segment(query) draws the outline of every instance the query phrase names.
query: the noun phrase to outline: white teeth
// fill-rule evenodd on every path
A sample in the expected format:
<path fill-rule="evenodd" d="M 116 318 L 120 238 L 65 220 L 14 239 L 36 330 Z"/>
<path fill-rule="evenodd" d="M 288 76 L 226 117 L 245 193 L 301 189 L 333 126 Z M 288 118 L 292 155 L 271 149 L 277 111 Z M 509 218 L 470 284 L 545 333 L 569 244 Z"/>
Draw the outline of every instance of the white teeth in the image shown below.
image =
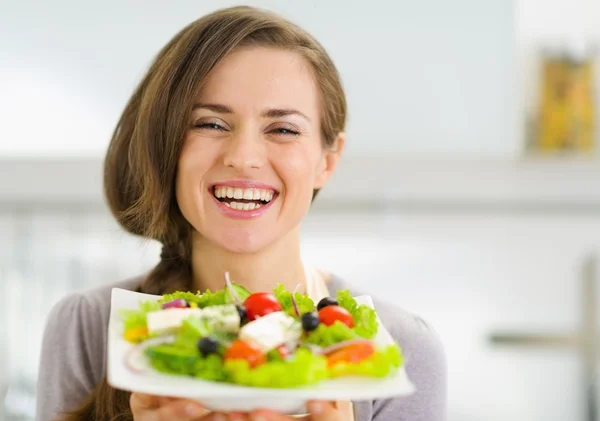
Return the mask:
<path fill-rule="evenodd" d="M 233 209 L 240 210 L 248 211 L 249 210 L 253 210 L 259 208 L 261 205 L 254 203 L 244 203 L 232 201 L 234 202 L 226 203 L 225 204 Z"/>
<path fill-rule="evenodd" d="M 268 202 L 272 200 L 274 196 L 274 192 L 269 190 L 260 189 L 252 188 L 245 189 L 233 187 L 223 186 L 218 186 L 214 188 L 214 196 L 219 199 L 228 198 L 233 199 L 256 200 L 254 201 L 260 200 Z"/>

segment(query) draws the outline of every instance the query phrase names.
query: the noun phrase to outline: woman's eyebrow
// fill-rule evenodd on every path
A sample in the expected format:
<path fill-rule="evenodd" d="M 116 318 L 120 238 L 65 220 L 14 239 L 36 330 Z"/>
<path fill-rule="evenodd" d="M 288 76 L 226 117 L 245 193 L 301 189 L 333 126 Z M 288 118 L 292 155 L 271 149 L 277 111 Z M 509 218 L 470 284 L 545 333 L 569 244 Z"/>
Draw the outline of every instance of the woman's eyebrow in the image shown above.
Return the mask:
<path fill-rule="evenodd" d="M 284 117 L 290 115 L 297 115 L 301 117 L 310 122 L 310 118 L 301 112 L 295 109 L 282 109 L 277 108 L 273 109 L 269 109 L 264 111 L 260 116 L 272 118 Z"/>
<path fill-rule="evenodd" d="M 225 105 L 212 103 L 197 103 L 193 105 L 192 110 L 201 109 L 205 109 L 222 114 L 233 114 L 233 110 L 229 107 Z"/>
<path fill-rule="evenodd" d="M 273 108 L 263 111 L 261 114 L 262 117 L 274 118 L 283 117 L 290 115 L 297 115 L 303 118 L 309 122 L 311 121 L 310 118 L 303 113 L 298 110 L 290 108 Z M 192 108 L 193 110 L 200 109 L 206 109 L 217 113 L 224 114 L 233 114 L 233 110 L 229 107 L 225 105 L 221 104 L 213 103 L 195 103 Z"/>

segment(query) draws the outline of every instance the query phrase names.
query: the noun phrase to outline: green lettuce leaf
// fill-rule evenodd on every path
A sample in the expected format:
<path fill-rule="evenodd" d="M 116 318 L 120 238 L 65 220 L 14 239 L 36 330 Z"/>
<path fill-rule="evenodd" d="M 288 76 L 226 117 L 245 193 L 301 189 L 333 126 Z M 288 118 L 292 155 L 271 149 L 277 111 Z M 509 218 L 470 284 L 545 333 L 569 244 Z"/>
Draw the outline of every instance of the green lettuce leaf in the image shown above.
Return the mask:
<path fill-rule="evenodd" d="M 179 299 L 183 299 L 190 303 L 198 304 L 200 297 L 199 293 L 186 292 L 182 291 L 178 291 L 173 293 L 168 294 L 164 294 L 157 302 L 161 305 Z"/>
<path fill-rule="evenodd" d="M 204 357 L 195 350 L 180 347 L 176 344 L 164 344 L 147 348 L 146 355 L 150 358 L 151 366 L 156 370 L 164 373 L 190 376 L 206 380 L 226 382 L 230 380 L 229 374 L 225 369 L 220 355 L 214 354 Z"/>
<path fill-rule="evenodd" d="M 316 329 L 308 334 L 307 339 L 309 343 L 317 345 L 321 347 L 326 347 L 347 340 L 359 338 L 359 335 L 351 328 L 339 321 L 335 321 L 330 327 L 323 324 L 319 324 Z"/>
<path fill-rule="evenodd" d="M 377 350 L 372 356 L 358 363 L 339 363 L 333 366 L 329 367 L 328 371 L 329 377 L 333 378 L 352 375 L 377 377 L 381 378 L 392 374 L 401 367 L 403 360 L 401 349 L 396 345 L 390 345 L 380 350 Z"/>
<path fill-rule="evenodd" d="M 286 290 L 283 284 L 279 283 L 273 291 L 276 298 L 282 306 L 284 312 L 294 317 L 298 317 L 295 311 L 292 299 L 292 293 Z M 296 292 L 294 295 L 300 314 L 310 312 L 315 310 L 315 305 L 312 299 L 307 295 Z"/>
<path fill-rule="evenodd" d="M 315 384 L 327 378 L 327 361 L 325 357 L 316 355 L 305 349 L 299 349 L 291 360 L 284 361 L 278 360 L 271 361 L 251 369 L 247 360 L 230 360 L 225 362 L 225 368 L 228 372 L 232 382 L 236 384 L 248 386 L 270 388 L 290 388 Z"/>
<path fill-rule="evenodd" d="M 370 339 L 374 337 L 378 330 L 378 323 L 376 313 L 374 309 L 365 305 L 359 305 L 348 290 L 338 290 L 337 297 L 338 304 L 350 312 L 353 318 L 355 325 L 353 329 L 356 334 L 362 337 Z"/>
<path fill-rule="evenodd" d="M 140 302 L 138 310 L 120 310 L 119 314 L 124 324 L 125 331 L 135 328 L 140 327 L 145 327 L 147 322 L 147 313 L 161 309 L 161 304 L 157 302 L 153 301 L 146 301 L 144 302 Z"/>

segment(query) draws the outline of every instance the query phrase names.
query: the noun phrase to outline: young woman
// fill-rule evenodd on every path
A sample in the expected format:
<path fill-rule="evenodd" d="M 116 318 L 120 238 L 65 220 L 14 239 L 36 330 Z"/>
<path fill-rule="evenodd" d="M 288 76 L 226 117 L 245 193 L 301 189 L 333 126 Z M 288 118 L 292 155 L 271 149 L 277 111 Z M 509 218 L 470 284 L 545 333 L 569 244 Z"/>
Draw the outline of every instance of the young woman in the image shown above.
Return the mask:
<path fill-rule="evenodd" d="M 279 282 L 292 290 L 301 279 L 303 291 L 317 298 L 351 287 L 334 275 L 304 268 L 300 251 L 300 224 L 315 196 L 330 178 L 340 157 L 345 138 L 346 101 L 337 70 L 324 49 L 305 31 L 271 13 L 244 6 L 217 11 L 188 25 L 162 49 L 127 105 L 114 132 L 105 162 L 105 191 L 109 206 L 118 222 L 130 233 L 162 242 L 163 250 L 159 264 L 145 276 L 67 297 L 56 305 L 50 315 L 44 337 L 38 387 L 38 419 L 161 421 L 244 419 L 261 420 L 289 420 L 293 418 L 267 411 L 244 414 L 211 414 L 195 402 L 128 393 L 110 388 L 105 381 L 105 354 L 111 288 L 115 286 L 156 294 L 182 290 L 221 289 L 225 271 L 237 282 L 254 291 L 270 290 Z M 432 330 L 422 321 L 389 304 L 375 302 L 381 318 L 403 349 L 409 374 L 418 391 L 408 398 L 360 402 L 310 402 L 308 419 L 341 421 L 444 420 L 446 403 L 445 362 L 441 346 Z"/>

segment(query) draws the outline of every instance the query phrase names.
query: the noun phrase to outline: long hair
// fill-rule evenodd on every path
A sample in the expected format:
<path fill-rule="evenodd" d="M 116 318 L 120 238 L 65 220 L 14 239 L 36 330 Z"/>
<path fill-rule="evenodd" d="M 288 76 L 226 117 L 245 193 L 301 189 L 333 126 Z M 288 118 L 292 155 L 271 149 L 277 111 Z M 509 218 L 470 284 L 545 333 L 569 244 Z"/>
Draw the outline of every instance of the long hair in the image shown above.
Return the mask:
<path fill-rule="evenodd" d="M 177 206 L 174 190 L 178 160 L 193 104 L 209 72 L 225 57 L 235 49 L 251 46 L 277 48 L 297 52 L 311 65 L 322 101 L 321 132 L 323 148 L 333 147 L 338 134 L 345 129 L 347 108 L 345 96 L 337 69 L 326 51 L 314 38 L 294 24 L 271 12 L 249 7 L 233 7 L 216 11 L 193 22 L 178 33 L 162 48 L 128 102 L 113 133 L 104 164 L 104 188 L 107 201 L 112 213 L 120 225 L 131 234 L 161 242 L 163 247 L 160 261 L 140 285 L 140 292 L 160 294 L 177 290 L 186 290 L 191 287 L 190 242 L 191 228 Z M 62 419 L 70 421 L 94 420 L 101 421 L 131 420 L 132 416 L 129 406 L 129 393 L 111 388 L 104 379 L 80 407 Z M 319 191 L 314 190 L 313 199 Z"/>

